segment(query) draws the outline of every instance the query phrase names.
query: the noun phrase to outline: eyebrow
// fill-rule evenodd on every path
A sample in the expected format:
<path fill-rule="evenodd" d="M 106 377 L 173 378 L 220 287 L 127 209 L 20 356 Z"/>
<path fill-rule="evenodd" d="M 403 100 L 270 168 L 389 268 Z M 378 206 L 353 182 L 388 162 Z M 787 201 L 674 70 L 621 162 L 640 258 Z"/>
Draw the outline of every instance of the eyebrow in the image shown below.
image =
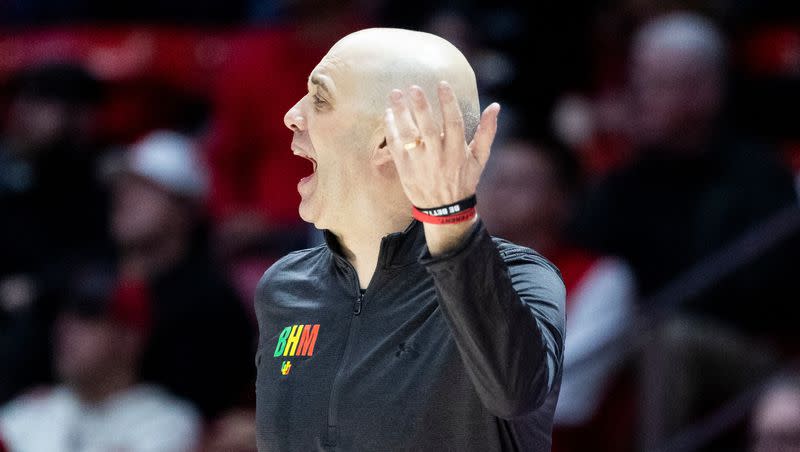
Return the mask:
<path fill-rule="evenodd" d="M 318 87 L 318 89 L 322 90 L 323 91 L 329 96 L 331 95 L 331 92 L 328 87 L 324 80 L 317 75 L 316 74 L 312 74 L 310 78 L 310 83 Z"/>

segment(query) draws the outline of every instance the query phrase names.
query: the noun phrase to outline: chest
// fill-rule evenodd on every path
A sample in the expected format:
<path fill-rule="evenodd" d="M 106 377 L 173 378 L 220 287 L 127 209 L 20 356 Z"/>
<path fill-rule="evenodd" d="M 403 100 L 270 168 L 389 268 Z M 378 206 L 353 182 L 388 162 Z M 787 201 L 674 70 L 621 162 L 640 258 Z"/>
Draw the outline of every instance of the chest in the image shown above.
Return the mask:
<path fill-rule="evenodd" d="M 469 411 L 482 409 L 465 371 L 445 318 L 439 307 L 433 282 L 425 271 L 388 275 L 361 295 L 354 284 L 334 284 L 329 281 L 296 282 L 291 290 L 276 290 L 260 301 L 261 335 L 256 361 L 258 370 L 257 391 L 259 441 L 275 450 L 307 448 L 324 450 L 354 442 L 362 445 L 378 437 L 382 445 L 401 444 L 410 437 L 425 434 L 426 419 L 445 417 L 450 410 Z M 296 297 L 299 293 L 306 294 L 301 300 Z"/>

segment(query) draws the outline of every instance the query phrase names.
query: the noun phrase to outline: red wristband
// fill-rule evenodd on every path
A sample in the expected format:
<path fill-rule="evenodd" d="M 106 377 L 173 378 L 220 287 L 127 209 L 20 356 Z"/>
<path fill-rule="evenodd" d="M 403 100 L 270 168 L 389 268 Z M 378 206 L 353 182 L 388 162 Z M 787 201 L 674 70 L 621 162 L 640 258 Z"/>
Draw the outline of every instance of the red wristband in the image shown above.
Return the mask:
<path fill-rule="evenodd" d="M 455 214 L 443 216 L 435 216 L 427 214 L 421 211 L 417 207 L 412 207 L 412 211 L 413 217 L 419 221 L 424 223 L 441 225 L 446 224 L 456 224 L 468 221 L 475 217 L 477 213 L 474 207 L 469 208 Z"/>

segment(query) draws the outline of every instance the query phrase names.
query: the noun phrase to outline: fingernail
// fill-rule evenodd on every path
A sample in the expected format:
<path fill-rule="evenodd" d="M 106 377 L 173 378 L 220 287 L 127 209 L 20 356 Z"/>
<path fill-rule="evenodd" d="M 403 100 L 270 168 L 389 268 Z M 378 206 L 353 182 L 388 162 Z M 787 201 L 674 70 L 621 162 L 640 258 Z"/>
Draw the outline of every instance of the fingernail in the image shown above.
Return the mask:
<path fill-rule="evenodd" d="M 401 100 L 403 95 L 401 91 L 396 89 L 391 92 L 391 99 L 394 101 L 399 101 Z"/>
<path fill-rule="evenodd" d="M 453 91 L 451 87 L 448 82 L 442 80 L 439 84 L 439 89 L 441 94 L 445 96 L 445 98 L 449 98 L 454 95 Z"/>
<path fill-rule="evenodd" d="M 417 100 L 421 100 L 422 98 L 422 91 L 420 87 L 416 85 L 412 85 L 409 90 L 413 98 Z"/>

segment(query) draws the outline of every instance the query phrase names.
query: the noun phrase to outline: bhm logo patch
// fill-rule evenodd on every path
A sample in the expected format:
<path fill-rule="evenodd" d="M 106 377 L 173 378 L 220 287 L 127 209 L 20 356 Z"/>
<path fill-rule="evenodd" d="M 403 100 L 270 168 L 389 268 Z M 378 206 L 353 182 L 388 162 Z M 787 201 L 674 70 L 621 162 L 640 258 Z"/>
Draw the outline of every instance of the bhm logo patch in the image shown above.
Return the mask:
<path fill-rule="evenodd" d="M 317 338 L 319 329 L 319 324 L 307 325 L 300 324 L 285 327 L 279 335 L 274 354 L 274 357 L 312 356 Z M 286 360 L 281 363 L 280 371 L 283 376 L 289 375 L 292 365 L 291 361 Z"/>
<path fill-rule="evenodd" d="M 285 356 L 312 356 L 319 329 L 319 324 L 305 325 L 290 325 L 284 328 L 278 338 L 274 354 L 274 357 Z"/>

